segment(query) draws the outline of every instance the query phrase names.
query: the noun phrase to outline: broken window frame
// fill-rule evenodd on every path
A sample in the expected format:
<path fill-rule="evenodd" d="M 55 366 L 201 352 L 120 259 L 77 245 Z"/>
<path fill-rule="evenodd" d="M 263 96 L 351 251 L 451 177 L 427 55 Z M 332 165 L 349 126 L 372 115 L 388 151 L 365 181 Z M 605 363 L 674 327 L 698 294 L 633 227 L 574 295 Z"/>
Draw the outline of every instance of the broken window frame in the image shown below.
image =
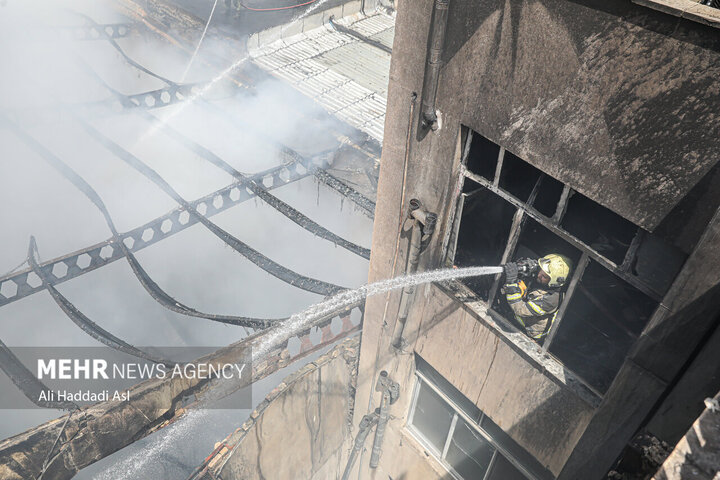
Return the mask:
<path fill-rule="evenodd" d="M 467 163 L 473 138 L 476 133 L 469 127 L 461 126 L 458 138 L 458 153 L 456 157 L 458 168 L 457 183 L 455 187 L 455 197 L 451 200 L 457 206 L 448 219 L 449 226 L 447 242 L 443 246 L 444 263 L 448 266 L 454 265 L 463 208 L 466 201 L 484 188 L 508 202 L 516 209 L 502 258 L 501 264 L 508 263 L 516 250 L 524 224 L 530 218 L 581 252 L 581 257 L 571 276 L 564 298 L 553 323 L 541 347 L 543 354 L 549 354 L 549 349 L 557 334 L 574 293 L 588 264 L 593 260 L 627 283 L 652 299 L 660 306 L 664 295 L 631 273 L 631 268 L 646 232 L 638 226 L 632 241 L 625 254 L 622 263 L 618 264 L 607 258 L 587 244 L 561 227 L 570 200 L 575 192 L 572 188 L 563 182 L 563 188 L 552 217 L 547 217 L 533 207 L 542 179 L 549 175 L 543 171 L 536 183 L 526 203 L 500 187 L 500 181 L 506 150 L 501 144 L 495 172 L 492 181 L 467 169 Z M 501 286 L 502 274 L 496 274 L 486 302 L 479 297 L 461 282 L 457 286 L 461 292 L 457 292 L 464 302 L 479 302 L 487 308 L 486 313 L 514 331 L 522 333 L 514 323 L 492 308 Z M 605 396 L 569 367 L 553 356 L 555 360 L 581 381 L 584 386 L 599 398 Z M 465 179 L 469 179 L 481 186 L 477 190 L 467 193 L 462 192 Z"/>
<path fill-rule="evenodd" d="M 486 431 L 482 426 L 484 420 L 490 420 L 483 412 L 475 407 L 478 418 L 474 418 L 453 400 L 449 394 L 428 375 L 419 369 L 415 370 L 416 381 L 413 390 L 405 427 L 418 442 L 431 453 L 434 459 L 439 463 L 457 480 L 467 480 L 455 471 L 449 462 L 445 459 L 459 419 L 463 420 L 473 431 L 479 434 L 494 450 L 492 458 L 484 475 L 484 479 L 492 478 L 494 466 L 498 455 L 502 456 L 517 470 L 529 480 L 554 478 L 548 471 L 540 472 L 524 464 L 494 438 L 491 433 Z M 413 423 L 420 390 L 424 387 L 431 389 L 454 413 L 451 423 L 445 438 L 443 450 L 439 451 Z M 524 450 L 518 445 L 514 443 L 513 448 Z M 463 395 L 456 391 L 455 395 Z M 529 453 L 523 453 L 531 457 Z"/>

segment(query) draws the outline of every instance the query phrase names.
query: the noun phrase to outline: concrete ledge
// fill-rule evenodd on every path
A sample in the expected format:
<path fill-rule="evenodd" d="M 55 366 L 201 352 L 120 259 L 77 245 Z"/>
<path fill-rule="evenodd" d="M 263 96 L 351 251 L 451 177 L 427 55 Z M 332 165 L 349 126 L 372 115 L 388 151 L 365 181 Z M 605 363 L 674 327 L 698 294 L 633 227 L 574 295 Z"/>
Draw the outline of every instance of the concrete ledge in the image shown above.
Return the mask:
<path fill-rule="evenodd" d="M 695 0 L 633 0 L 633 3 L 676 16 L 717 28 L 720 28 L 720 9 L 700 4 Z"/>

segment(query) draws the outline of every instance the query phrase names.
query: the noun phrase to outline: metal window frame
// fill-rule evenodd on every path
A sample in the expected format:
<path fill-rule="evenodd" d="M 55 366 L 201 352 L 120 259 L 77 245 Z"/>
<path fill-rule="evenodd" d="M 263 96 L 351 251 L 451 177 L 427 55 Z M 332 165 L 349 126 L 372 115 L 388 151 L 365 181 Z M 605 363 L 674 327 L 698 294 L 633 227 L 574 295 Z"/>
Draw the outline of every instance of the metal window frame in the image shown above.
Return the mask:
<path fill-rule="evenodd" d="M 565 294 L 554 321 L 542 345 L 543 351 L 547 352 L 554 339 L 557 334 L 560 325 L 564 317 L 574 293 L 590 261 L 589 255 L 584 251 L 573 273 L 567 290 Z M 592 388 L 589 384 L 588 388 Z"/>
<path fill-rule="evenodd" d="M 519 239 L 526 221 L 527 217 L 523 209 L 517 208 L 515 213 L 506 245 L 501 260 L 501 264 L 507 263 L 516 250 Z M 502 274 L 496 274 L 493 284 L 489 292 L 487 304 L 490 309 L 494 303 L 497 292 L 499 290 Z M 528 198 L 527 205 L 533 205 L 537 196 L 545 174 L 543 173 L 536 182 Z M 496 178 L 499 178 L 499 174 L 496 174 Z"/>
<path fill-rule="evenodd" d="M 534 476 L 516 459 L 510 453 L 495 442 L 491 436 L 481 428 L 480 424 L 486 415 L 481 411 L 480 419 L 476 422 L 460 409 L 443 391 L 421 372 L 415 371 L 416 380 L 411 401 L 406 428 L 415 439 L 432 454 L 436 461 L 440 463 L 456 480 L 470 480 L 459 475 L 446 460 L 446 455 L 456 427 L 458 418 L 462 419 L 465 423 L 482 437 L 495 450 L 482 480 L 488 479 L 493 470 L 496 457 L 499 453 L 529 480 L 536 480 Z M 420 389 L 423 384 L 435 392 L 455 412 L 446 437 L 442 452 L 438 451 L 427 438 L 413 423 Z"/>
<path fill-rule="evenodd" d="M 547 217 L 532 207 L 537 194 L 541 180 L 547 174 L 543 171 L 527 202 L 521 201 L 508 192 L 499 187 L 506 149 L 499 145 L 500 149 L 494 177 L 492 181 L 468 170 L 466 164 L 473 138 L 476 133 L 469 127 L 461 125 L 460 129 L 459 156 L 459 180 L 454 201 L 457 206 L 449 224 L 452 235 L 443 254 L 446 265 L 453 265 L 457 249 L 458 233 L 461 222 L 462 210 L 467 199 L 473 196 L 477 192 L 461 193 L 466 178 L 479 184 L 483 188 L 490 191 L 514 206 L 516 210 L 502 259 L 502 263 L 507 262 L 516 248 L 523 227 L 529 217 L 581 252 L 581 259 L 574 272 L 555 320 L 542 345 L 542 351 L 547 353 L 555 338 L 579 282 L 590 260 L 593 260 L 630 285 L 643 293 L 657 303 L 656 310 L 660 308 L 664 295 L 630 273 L 630 269 L 646 232 L 639 226 L 623 261 L 620 265 L 608 259 L 585 243 L 560 227 L 568 207 L 569 202 L 575 191 L 568 185 L 563 182 L 563 189 L 552 217 Z M 500 285 L 501 275 L 497 274 L 485 303 L 488 313 L 501 320 L 508 326 L 519 331 L 512 321 L 492 309 Z M 566 365 L 558 360 L 557 361 L 570 372 L 589 390 L 600 398 L 604 396 Z"/>
<path fill-rule="evenodd" d="M 636 277 L 623 270 L 620 266 L 605 257 L 584 242 L 564 230 L 554 223 L 549 219 L 532 207 L 517 199 L 509 193 L 502 189 L 495 186 L 482 177 L 464 169 L 464 176 L 474 181 L 504 199 L 517 208 L 522 209 L 525 214 L 577 249 L 588 254 L 591 258 L 610 271 L 658 303 L 662 301 L 663 295 L 652 287 L 646 284 Z"/>

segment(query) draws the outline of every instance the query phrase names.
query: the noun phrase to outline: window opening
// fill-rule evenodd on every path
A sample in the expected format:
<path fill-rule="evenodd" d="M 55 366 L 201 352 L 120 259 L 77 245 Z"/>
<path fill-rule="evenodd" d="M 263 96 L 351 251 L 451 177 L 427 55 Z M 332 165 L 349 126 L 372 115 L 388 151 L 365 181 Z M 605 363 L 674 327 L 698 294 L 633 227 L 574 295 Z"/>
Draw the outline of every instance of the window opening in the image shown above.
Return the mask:
<path fill-rule="evenodd" d="M 535 200 L 532 206 L 540 213 L 548 218 L 552 218 L 556 212 L 557 206 L 561 196 L 564 187 L 563 183 L 547 175 L 543 175 L 543 179 L 540 185 L 539 191 Z"/>
<path fill-rule="evenodd" d="M 481 436 L 480 433 L 473 429 L 461 418 L 457 420 L 452 436 L 449 439 L 449 443 L 445 457 L 446 460 L 455 472 L 459 474 L 463 479 L 480 479 L 484 478 L 495 453 L 495 450 L 490 443 Z"/>
<path fill-rule="evenodd" d="M 467 169 L 473 173 L 480 175 L 489 181 L 493 182 L 501 148 L 496 144 L 478 134 L 473 134 L 466 165 Z"/>
<path fill-rule="evenodd" d="M 515 255 L 512 256 L 513 259 L 524 257 L 539 258 L 551 253 L 556 253 L 564 255 L 570 258 L 573 263 L 573 267 L 577 265 L 581 255 L 581 251 L 553 233 L 538 222 L 531 218 L 527 218 L 520 235 Z"/>
<path fill-rule="evenodd" d="M 591 261 L 585 271 L 572 297 L 554 338 L 548 350 L 594 388 L 603 393 L 607 390 L 622 364 L 627 353 L 649 320 L 657 305 L 655 301 L 596 262 Z"/>
<path fill-rule="evenodd" d="M 465 198 L 461 217 L 456 250 L 455 266 L 499 265 L 505 248 L 516 209 L 509 203 L 482 186 L 475 192 Z M 486 276 L 465 280 L 464 284 L 486 302 L 494 280 L 492 276 Z"/>
<path fill-rule="evenodd" d="M 500 175 L 499 187 L 506 191 L 523 202 L 527 202 L 531 192 L 536 183 L 543 173 L 539 170 L 510 152 L 506 151 Z"/>
<path fill-rule="evenodd" d="M 480 185 L 480 184 L 469 178 L 465 178 L 463 184 L 462 193 L 465 194 L 471 194 L 484 187 Z"/>
<path fill-rule="evenodd" d="M 585 243 L 594 250 L 618 265 L 622 263 L 626 253 L 636 233 L 637 227 L 636 225 L 579 193 L 575 192 L 569 200 L 567 210 L 561 223 L 561 227 L 569 233 Z"/>
<path fill-rule="evenodd" d="M 562 290 L 563 296 L 552 320 L 544 323 L 545 319 L 520 325 L 500 290 L 502 275 L 466 279 L 461 282 L 476 295 L 464 292 L 465 297 L 483 300 L 491 307 L 488 312 L 505 327 L 521 330 L 536 340 L 595 392 L 605 392 L 619 369 L 629 348 L 635 341 L 685 262 L 688 254 L 660 236 L 648 232 L 541 171 L 502 147 L 463 127 L 467 133 L 462 156 L 465 166 L 462 193 L 447 250 L 446 263 L 461 266 L 496 265 L 526 257 L 537 259 L 551 253 L 563 254 L 573 261 L 573 269 Z M 537 338 L 538 328 L 549 328 L 541 338 Z"/>
<path fill-rule="evenodd" d="M 453 409 L 431 388 L 420 388 L 418 392 L 413 419 L 413 425 L 423 434 L 425 438 L 437 452 L 442 452 L 444 448 L 454 415 Z"/>
<path fill-rule="evenodd" d="M 685 262 L 687 255 L 680 249 L 670 244 L 658 236 L 653 234 L 645 233 L 634 256 L 629 263 L 628 268 L 630 273 L 636 276 L 656 291 L 664 294 L 669 288 Z"/>

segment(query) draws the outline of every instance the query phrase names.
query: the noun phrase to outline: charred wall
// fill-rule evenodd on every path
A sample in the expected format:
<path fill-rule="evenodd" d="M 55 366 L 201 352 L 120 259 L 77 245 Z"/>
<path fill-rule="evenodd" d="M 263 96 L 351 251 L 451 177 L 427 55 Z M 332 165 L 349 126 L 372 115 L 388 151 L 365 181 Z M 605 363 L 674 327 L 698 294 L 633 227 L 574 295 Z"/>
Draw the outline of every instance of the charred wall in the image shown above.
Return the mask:
<path fill-rule="evenodd" d="M 438 109 L 445 114 L 445 128 L 454 129 L 458 120 L 581 192 L 651 231 L 693 186 L 707 173 L 720 157 L 720 118 L 714 106 L 718 93 L 720 42 L 715 28 L 684 20 L 623 1 L 602 2 L 554 0 L 477 2 L 460 0 L 450 3 L 444 59 L 446 66 L 441 74 L 438 93 Z"/>

